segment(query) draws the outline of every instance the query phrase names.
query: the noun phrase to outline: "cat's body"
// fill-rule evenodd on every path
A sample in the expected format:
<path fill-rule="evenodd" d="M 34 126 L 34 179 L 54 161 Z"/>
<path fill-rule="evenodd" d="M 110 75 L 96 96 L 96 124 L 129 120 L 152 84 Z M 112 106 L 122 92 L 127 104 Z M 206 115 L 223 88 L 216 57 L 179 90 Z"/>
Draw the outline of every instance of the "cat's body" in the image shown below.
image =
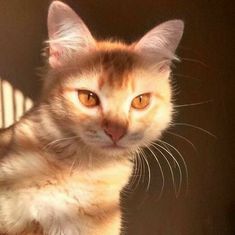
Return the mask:
<path fill-rule="evenodd" d="M 170 62 L 174 57 L 174 53 L 182 34 L 183 26 L 181 21 L 170 21 L 151 31 L 137 43 L 130 45 L 114 42 L 96 42 L 82 21 L 68 6 L 56 1 L 50 8 L 48 20 L 50 53 L 49 58 L 50 68 L 45 79 L 44 90 L 41 101 L 16 124 L 0 133 L 0 234 L 14 235 L 18 234 L 79 235 L 120 235 L 121 224 L 120 193 L 129 180 L 133 169 L 133 161 L 136 151 L 158 138 L 162 132 L 170 124 L 173 109 L 171 101 L 172 93 L 169 79 L 170 71 Z M 159 42 L 153 45 L 153 39 Z"/>

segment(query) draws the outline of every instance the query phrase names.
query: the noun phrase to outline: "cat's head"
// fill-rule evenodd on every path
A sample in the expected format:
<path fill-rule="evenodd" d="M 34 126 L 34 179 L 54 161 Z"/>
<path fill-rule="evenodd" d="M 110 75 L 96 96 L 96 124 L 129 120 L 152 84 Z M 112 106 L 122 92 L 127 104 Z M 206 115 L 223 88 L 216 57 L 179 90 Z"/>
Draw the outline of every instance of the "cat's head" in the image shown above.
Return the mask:
<path fill-rule="evenodd" d="M 125 151 L 134 150 L 139 147 L 144 146 L 157 139 L 168 126 L 171 121 L 173 107 L 171 102 L 172 92 L 170 83 L 171 63 L 176 58 L 174 54 L 183 33 L 183 22 L 179 20 L 167 21 L 151 30 L 138 41 L 130 45 L 119 42 L 106 41 L 100 42 L 95 40 L 86 26 L 76 13 L 66 5 L 56 0 L 50 5 L 48 20 L 49 42 L 49 72 L 45 87 L 45 96 L 55 119 L 60 122 L 63 128 L 79 136 L 84 144 L 95 150 L 115 153 Z"/>

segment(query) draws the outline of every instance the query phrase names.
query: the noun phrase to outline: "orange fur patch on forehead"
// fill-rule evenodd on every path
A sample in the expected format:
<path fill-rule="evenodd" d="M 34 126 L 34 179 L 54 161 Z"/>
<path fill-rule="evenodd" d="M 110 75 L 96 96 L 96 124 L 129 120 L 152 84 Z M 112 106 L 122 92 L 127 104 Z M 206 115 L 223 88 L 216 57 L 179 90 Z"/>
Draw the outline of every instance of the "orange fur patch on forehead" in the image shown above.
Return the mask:
<path fill-rule="evenodd" d="M 112 87 L 122 88 L 127 86 L 130 76 L 129 76 L 132 71 L 137 64 L 137 55 L 128 47 L 121 44 L 104 43 L 99 45 L 95 58 L 96 62 L 101 66 L 101 73 L 99 79 L 99 88 L 101 89 L 104 84 L 107 84 Z"/>

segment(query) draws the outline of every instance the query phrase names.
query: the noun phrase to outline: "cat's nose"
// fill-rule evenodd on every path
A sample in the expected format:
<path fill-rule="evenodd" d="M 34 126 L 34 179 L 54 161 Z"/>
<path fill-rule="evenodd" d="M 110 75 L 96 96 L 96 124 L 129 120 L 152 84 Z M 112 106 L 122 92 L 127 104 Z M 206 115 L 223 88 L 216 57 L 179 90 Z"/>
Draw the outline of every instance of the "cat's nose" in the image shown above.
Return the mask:
<path fill-rule="evenodd" d="M 110 120 L 104 120 L 103 125 L 104 132 L 111 138 L 113 142 L 116 142 L 120 140 L 127 132 L 128 123 L 123 121 L 122 122 L 118 121 Z"/>

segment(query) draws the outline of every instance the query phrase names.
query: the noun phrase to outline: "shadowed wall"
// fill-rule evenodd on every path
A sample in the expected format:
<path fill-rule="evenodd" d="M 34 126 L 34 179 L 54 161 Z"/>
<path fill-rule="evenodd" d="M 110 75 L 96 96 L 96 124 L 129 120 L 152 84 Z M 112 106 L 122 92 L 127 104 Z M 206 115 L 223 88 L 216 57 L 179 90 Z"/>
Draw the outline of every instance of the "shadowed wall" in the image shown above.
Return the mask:
<path fill-rule="evenodd" d="M 232 48 L 234 28 L 232 14 L 232 1 L 187 1 L 163 0 L 153 1 L 127 0 L 123 1 L 111 0 L 70 0 L 66 2 L 74 8 L 84 20 L 95 36 L 99 38 L 116 37 L 129 41 L 136 40 L 155 25 L 169 19 L 179 18 L 185 21 L 185 32 L 177 54 L 183 59 L 173 71 L 176 88 L 176 101 L 177 105 L 209 101 L 199 105 L 177 107 L 178 113 L 175 117 L 176 126 L 172 127 L 169 131 L 185 136 L 194 144 L 197 150 L 195 151 L 187 141 L 169 132 L 162 138 L 178 148 L 188 165 L 189 179 L 188 191 L 186 195 L 186 177 L 185 170 L 183 170 L 183 186 L 182 192 L 178 198 L 174 196 L 169 168 L 163 158 L 159 156 L 160 161 L 164 169 L 166 179 L 163 196 L 157 201 L 161 186 L 161 177 L 157 163 L 149 156 L 152 175 L 150 189 L 146 193 L 147 176 L 142 178 L 136 190 L 125 197 L 123 204 L 126 209 L 125 224 L 128 229 L 127 234 L 134 235 L 228 235 L 232 234 L 235 221 L 234 164 L 233 153 L 234 138 L 232 121 L 233 117 L 234 101 L 233 57 Z M 8 81 L 27 96 L 33 99 L 38 97 L 41 83 L 35 69 L 43 64 L 40 56 L 43 41 L 46 37 L 46 20 L 48 0 L 12 0 L 8 1 L 0 0 L 0 7 L 0 77 Z M 188 124 L 192 124 L 209 131 L 217 136 L 216 138 Z M 183 162 L 175 151 L 174 155 L 178 158 L 183 169 Z"/>

